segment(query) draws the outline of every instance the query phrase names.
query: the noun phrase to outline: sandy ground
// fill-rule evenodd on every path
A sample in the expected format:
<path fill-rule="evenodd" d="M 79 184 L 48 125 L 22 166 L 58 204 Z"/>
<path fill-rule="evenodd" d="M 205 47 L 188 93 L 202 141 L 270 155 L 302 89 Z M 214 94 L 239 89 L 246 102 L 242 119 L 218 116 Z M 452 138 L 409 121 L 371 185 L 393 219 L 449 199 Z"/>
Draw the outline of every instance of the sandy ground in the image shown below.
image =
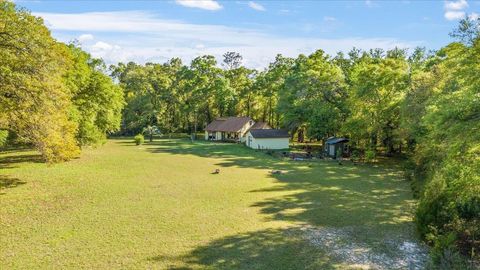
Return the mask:
<path fill-rule="evenodd" d="M 304 229 L 304 237 L 312 244 L 326 251 L 333 258 L 351 266 L 366 269 L 424 269 L 428 261 L 428 248 L 417 240 L 401 235 L 393 235 L 368 243 L 357 240 L 359 231 L 358 227 L 330 228 L 318 228 L 308 227 Z M 366 230 L 365 227 L 360 230 Z"/>

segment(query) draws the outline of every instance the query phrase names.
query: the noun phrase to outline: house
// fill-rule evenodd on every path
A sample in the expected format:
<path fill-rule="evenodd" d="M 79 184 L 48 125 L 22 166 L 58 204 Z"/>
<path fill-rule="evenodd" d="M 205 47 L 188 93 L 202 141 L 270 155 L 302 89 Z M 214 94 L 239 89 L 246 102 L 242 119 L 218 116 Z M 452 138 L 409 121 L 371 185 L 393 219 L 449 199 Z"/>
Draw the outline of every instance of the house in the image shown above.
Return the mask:
<path fill-rule="evenodd" d="M 252 129 L 247 132 L 246 137 L 246 145 L 251 148 L 256 149 L 285 149 L 289 148 L 289 135 L 286 130 L 276 129 Z"/>
<path fill-rule="evenodd" d="M 227 117 L 223 118 L 217 118 L 205 127 L 205 140 L 224 141 L 243 141 L 242 139 L 246 133 L 255 123 L 250 117 Z"/>
<path fill-rule="evenodd" d="M 329 137 L 325 142 L 325 146 L 324 150 L 326 154 L 327 155 L 333 158 L 336 158 L 338 149 L 341 149 L 342 153 L 343 154 L 347 152 L 348 151 L 347 144 L 349 140 L 346 138 Z"/>

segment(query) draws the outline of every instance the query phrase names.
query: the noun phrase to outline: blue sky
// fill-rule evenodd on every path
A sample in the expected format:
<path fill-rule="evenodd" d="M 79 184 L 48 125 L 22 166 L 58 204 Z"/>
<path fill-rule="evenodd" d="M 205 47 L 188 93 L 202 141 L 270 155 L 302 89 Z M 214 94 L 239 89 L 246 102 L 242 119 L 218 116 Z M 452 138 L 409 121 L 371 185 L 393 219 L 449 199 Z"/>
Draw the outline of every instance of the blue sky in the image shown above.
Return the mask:
<path fill-rule="evenodd" d="M 211 54 L 220 59 L 225 51 L 236 51 L 243 54 L 246 66 L 262 69 L 279 53 L 293 57 L 301 53 L 308 54 L 319 48 L 333 55 L 338 51 L 347 51 L 354 47 L 365 49 L 380 47 L 386 49 L 394 47 L 412 48 L 419 45 L 436 50 L 452 41 L 448 34 L 457 24 L 459 19 L 467 17 L 477 18 L 480 11 L 480 2 L 463 0 L 449 1 L 239 1 L 189 0 L 153 1 L 54 1 L 29 1 L 15 0 L 17 4 L 31 10 L 33 14 L 44 18 L 54 37 L 62 41 L 79 40 L 83 48 L 96 57 L 102 57 L 109 63 L 132 61 L 141 62 L 164 62 L 172 57 L 180 57 L 187 63 L 198 55 Z"/>

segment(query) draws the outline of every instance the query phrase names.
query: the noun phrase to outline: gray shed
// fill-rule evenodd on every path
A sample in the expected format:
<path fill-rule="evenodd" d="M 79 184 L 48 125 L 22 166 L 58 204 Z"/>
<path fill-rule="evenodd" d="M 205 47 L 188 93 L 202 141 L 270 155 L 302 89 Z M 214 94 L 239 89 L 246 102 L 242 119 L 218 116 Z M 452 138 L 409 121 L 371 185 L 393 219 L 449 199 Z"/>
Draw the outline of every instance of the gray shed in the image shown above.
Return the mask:
<path fill-rule="evenodd" d="M 349 140 L 347 138 L 331 137 L 326 140 L 325 145 L 325 154 L 333 158 L 336 158 L 336 156 L 338 149 L 341 149 L 342 153 L 342 154 L 347 152 L 347 149 L 346 144 L 347 144 Z"/>

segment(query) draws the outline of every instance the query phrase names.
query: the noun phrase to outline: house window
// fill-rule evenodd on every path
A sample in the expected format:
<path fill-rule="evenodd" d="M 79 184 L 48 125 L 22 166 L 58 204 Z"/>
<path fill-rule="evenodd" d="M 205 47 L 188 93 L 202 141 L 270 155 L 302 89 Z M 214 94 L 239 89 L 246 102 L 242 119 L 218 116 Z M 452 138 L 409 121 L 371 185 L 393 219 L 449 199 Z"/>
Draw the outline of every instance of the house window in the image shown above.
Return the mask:
<path fill-rule="evenodd" d="M 253 121 L 251 119 L 249 122 L 250 126 L 254 125 L 253 124 Z"/>

